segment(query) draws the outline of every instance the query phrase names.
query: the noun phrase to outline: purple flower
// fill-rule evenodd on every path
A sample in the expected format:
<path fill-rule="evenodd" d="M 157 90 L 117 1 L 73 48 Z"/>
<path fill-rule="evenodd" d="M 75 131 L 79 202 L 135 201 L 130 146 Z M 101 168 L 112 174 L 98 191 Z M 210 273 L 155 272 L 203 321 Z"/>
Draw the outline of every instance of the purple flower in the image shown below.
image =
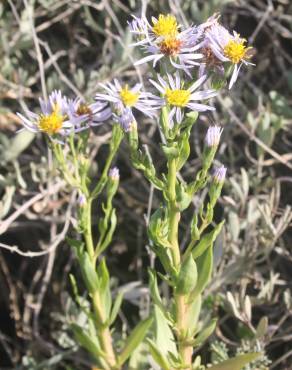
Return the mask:
<path fill-rule="evenodd" d="M 212 126 L 210 127 L 209 127 L 205 138 L 205 142 L 208 147 L 217 147 L 219 144 L 221 135 L 224 129 L 219 126 Z"/>
<path fill-rule="evenodd" d="M 226 175 L 227 169 L 225 166 L 221 166 L 216 169 L 213 176 L 215 184 L 216 183 L 223 183 L 225 179 Z"/>
<path fill-rule="evenodd" d="M 108 174 L 109 178 L 113 180 L 114 181 L 118 181 L 120 177 L 119 173 L 119 169 L 116 167 L 114 167 L 110 169 Z"/>

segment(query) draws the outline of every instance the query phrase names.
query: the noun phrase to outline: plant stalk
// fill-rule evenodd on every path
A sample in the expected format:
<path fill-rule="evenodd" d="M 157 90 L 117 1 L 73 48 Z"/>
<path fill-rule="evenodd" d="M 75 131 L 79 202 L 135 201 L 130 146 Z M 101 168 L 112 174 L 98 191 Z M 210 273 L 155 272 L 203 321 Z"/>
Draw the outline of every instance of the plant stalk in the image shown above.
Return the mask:
<path fill-rule="evenodd" d="M 106 317 L 104 311 L 104 307 L 102 306 L 99 291 L 95 291 L 92 295 L 92 302 L 97 323 L 98 333 L 100 344 L 102 349 L 105 354 L 105 359 L 109 366 L 108 370 L 114 370 L 118 369 L 116 362 L 116 357 L 113 348 L 112 343 L 112 339 L 109 327 L 106 324 Z M 92 233 L 91 222 L 92 205 L 92 201 L 93 200 L 89 199 L 86 205 L 86 211 L 84 236 L 87 250 L 92 264 L 96 269 L 96 262 L 94 248 Z"/>
<path fill-rule="evenodd" d="M 169 221 L 169 232 L 168 239 L 172 248 L 172 255 L 175 269 L 179 270 L 181 263 L 181 256 L 178 238 L 178 230 L 180 217 L 180 213 L 176 204 L 176 178 L 177 174 L 176 159 L 171 157 L 168 162 L 168 199 Z M 176 325 L 179 347 L 179 352 L 185 365 L 189 366 L 188 369 L 191 369 L 192 361 L 192 354 L 193 350 L 192 346 L 187 345 L 185 336 L 187 331 L 186 314 L 188 307 L 184 295 L 175 295 L 176 317 L 177 320 Z"/>

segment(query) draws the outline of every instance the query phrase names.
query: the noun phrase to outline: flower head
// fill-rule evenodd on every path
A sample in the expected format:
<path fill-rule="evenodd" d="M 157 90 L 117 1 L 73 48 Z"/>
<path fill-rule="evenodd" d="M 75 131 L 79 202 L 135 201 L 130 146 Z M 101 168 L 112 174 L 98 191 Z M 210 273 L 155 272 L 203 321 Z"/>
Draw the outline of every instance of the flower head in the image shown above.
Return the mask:
<path fill-rule="evenodd" d="M 81 99 L 77 97 L 76 99 L 68 101 L 68 114 L 71 121 L 74 125 L 76 131 L 80 131 L 86 129 L 91 126 L 95 126 L 100 125 L 110 117 L 112 113 L 110 108 L 106 107 L 108 103 L 101 102 L 97 102 L 90 104 L 88 104 Z"/>
<path fill-rule="evenodd" d="M 205 142 L 208 147 L 217 147 L 219 144 L 221 135 L 223 131 L 223 129 L 219 126 L 212 126 L 210 127 L 209 127 L 205 138 Z"/>
<path fill-rule="evenodd" d="M 41 113 L 37 114 L 29 110 L 25 111 L 26 116 L 19 113 L 17 113 L 21 120 L 25 128 L 33 132 L 42 132 L 50 136 L 53 136 L 58 134 L 65 135 L 71 132 L 74 128 L 74 127 L 68 116 L 68 102 L 67 98 L 62 95 L 61 91 L 53 91 L 49 96 L 48 100 L 39 99 L 41 111 Z"/>
<path fill-rule="evenodd" d="M 145 18 L 144 20 L 140 19 L 139 24 L 144 24 L 140 26 L 140 32 L 137 32 L 137 19 L 134 19 L 135 23 L 132 26 L 130 30 L 133 34 L 139 35 L 139 41 L 133 45 L 142 45 L 145 51 L 148 55 L 137 61 L 134 65 L 139 65 L 151 61 L 153 62 L 153 66 L 155 67 L 156 63 L 163 58 L 168 58 L 174 67 L 185 71 L 190 76 L 189 69 L 196 65 L 200 64 L 196 61 L 204 56 L 200 53 L 196 52 L 201 46 L 200 39 L 202 34 L 197 27 L 188 27 L 184 29 L 178 23 L 175 17 L 169 14 L 167 15 L 160 14 L 157 18 L 152 17 L 152 26 Z"/>
<path fill-rule="evenodd" d="M 138 125 L 135 118 L 130 108 L 126 108 L 124 109 L 118 113 L 114 113 L 113 118 L 114 116 L 115 121 L 119 123 L 125 132 L 129 132 Z"/>
<path fill-rule="evenodd" d="M 119 173 L 119 169 L 116 167 L 114 167 L 110 169 L 108 174 L 109 178 L 113 180 L 114 181 L 118 181 L 120 177 Z"/>
<path fill-rule="evenodd" d="M 213 176 L 214 180 L 215 183 L 222 184 L 224 181 L 226 176 L 227 168 L 224 166 L 219 166 L 215 171 Z"/>
<path fill-rule="evenodd" d="M 97 99 L 113 103 L 114 107 L 118 109 L 123 114 L 124 109 L 128 109 L 132 110 L 134 108 L 140 111 L 151 118 L 155 115 L 155 111 L 160 108 L 161 104 L 161 99 L 157 98 L 153 94 L 141 91 L 142 85 L 137 83 L 133 88 L 129 88 L 127 84 L 122 86 L 119 81 L 115 79 L 113 83 L 99 84 L 106 90 L 107 94 L 98 93 L 95 98 Z"/>
<path fill-rule="evenodd" d="M 178 72 L 177 71 L 174 78 L 169 74 L 167 74 L 168 80 L 169 81 L 165 81 L 159 74 L 158 79 L 159 83 L 155 81 L 151 80 L 150 81 L 157 89 L 163 97 L 164 104 L 170 107 L 169 120 L 170 124 L 173 125 L 173 119 L 175 115 L 177 124 L 181 122 L 184 114 L 184 109 L 188 108 L 193 111 L 197 111 L 200 112 L 208 110 L 214 110 L 214 108 L 204 104 L 198 103 L 196 102 L 203 100 L 208 99 L 217 95 L 215 90 L 196 91 L 206 80 L 207 76 L 202 77 L 187 88 L 184 85 L 182 80 L 181 80 Z"/>
<path fill-rule="evenodd" d="M 234 31 L 231 35 L 228 30 L 220 24 L 216 18 L 208 25 L 210 26 L 205 28 L 204 33 L 203 49 L 202 50 L 205 56 L 205 65 L 217 66 L 226 62 L 232 63 L 232 75 L 229 84 L 229 88 L 231 88 L 237 79 L 240 69 L 242 65 L 250 65 L 249 60 L 251 56 L 251 47 L 246 47 L 246 40 L 240 37 L 240 35 Z"/>

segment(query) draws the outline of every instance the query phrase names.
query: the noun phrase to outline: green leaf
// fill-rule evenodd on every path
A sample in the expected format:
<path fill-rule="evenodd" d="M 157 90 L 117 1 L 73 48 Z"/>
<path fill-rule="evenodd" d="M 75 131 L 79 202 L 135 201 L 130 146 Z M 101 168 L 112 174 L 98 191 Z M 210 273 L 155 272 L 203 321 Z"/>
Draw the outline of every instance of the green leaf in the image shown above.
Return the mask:
<path fill-rule="evenodd" d="M 217 225 L 213 230 L 202 237 L 202 238 L 198 244 L 194 249 L 192 252 L 193 258 L 195 259 L 202 255 L 214 242 L 218 235 L 220 233 L 224 223 L 224 221 L 223 221 Z"/>
<path fill-rule="evenodd" d="M 155 305 L 156 305 L 160 308 L 162 312 L 164 312 L 164 308 L 163 304 L 159 291 L 157 281 L 156 271 L 150 269 L 148 270 L 149 276 L 149 285 L 151 297 Z"/>
<path fill-rule="evenodd" d="M 105 307 L 106 315 L 108 319 L 110 315 L 112 301 L 111 297 L 110 282 L 110 278 L 108 270 L 106 264 L 105 259 L 103 258 L 97 268 L 97 272 L 99 281 L 99 290 L 103 306 Z"/>
<path fill-rule="evenodd" d="M 185 118 L 181 124 L 181 127 L 183 128 L 187 127 L 186 128 L 192 127 L 196 122 L 198 117 L 198 112 L 190 112 L 185 115 Z"/>
<path fill-rule="evenodd" d="M 186 326 L 188 329 L 188 337 L 193 337 L 193 336 L 196 331 L 200 313 L 201 309 L 202 300 L 201 295 L 198 295 L 196 299 L 191 303 L 190 304 L 189 308 L 186 313 Z"/>
<path fill-rule="evenodd" d="M 16 159 L 30 144 L 34 138 L 35 134 L 29 131 L 25 130 L 20 132 L 15 136 L 13 138 L 9 143 L 9 147 L 4 151 L 3 152 L 3 160 L 6 161 L 11 161 Z"/>
<path fill-rule="evenodd" d="M 99 248 L 98 252 L 99 256 L 108 246 L 111 242 L 112 240 L 113 234 L 115 230 L 117 222 L 117 218 L 116 213 L 114 208 L 111 213 L 110 219 L 111 223 L 109 230 L 107 232 L 106 236 L 103 241 Z"/>
<path fill-rule="evenodd" d="M 153 318 L 151 317 L 145 320 L 144 320 L 137 325 L 133 330 L 129 336 L 126 341 L 123 349 L 118 357 L 118 362 L 120 366 L 124 364 L 131 355 L 136 348 L 143 340 L 147 333 L 147 332 L 152 324 L 153 320 Z"/>
<path fill-rule="evenodd" d="M 80 257 L 79 261 L 84 279 L 85 282 L 88 289 L 90 293 L 93 293 L 98 289 L 99 285 L 99 279 L 94 267 L 87 252 L 83 252 Z"/>
<path fill-rule="evenodd" d="M 234 358 L 229 359 L 220 363 L 221 364 L 214 365 L 208 368 L 208 370 L 239 370 L 243 369 L 243 367 L 256 359 L 262 355 L 261 353 L 248 353 L 250 354 L 246 354 L 240 355 Z"/>
<path fill-rule="evenodd" d="M 100 347 L 98 340 L 96 338 L 92 338 L 87 334 L 85 330 L 78 325 L 73 323 L 72 322 L 71 327 L 72 329 L 77 342 L 84 348 L 89 352 L 98 360 L 102 357 L 104 356 L 104 354 Z"/>
<path fill-rule="evenodd" d="M 212 319 L 210 323 L 201 331 L 192 343 L 193 346 L 196 347 L 201 345 L 204 341 L 208 339 L 215 329 L 216 327 L 217 319 Z"/>
<path fill-rule="evenodd" d="M 193 258 L 190 254 L 184 261 L 182 264 L 176 283 L 176 293 L 184 295 L 190 293 L 195 287 L 197 282 L 197 278 L 198 276 L 196 263 Z"/>
<path fill-rule="evenodd" d="M 147 341 L 149 345 L 150 349 L 150 352 L 155 362 L 164 370 L 171 370 L 171 368 L 169 364 L 167 359 L 159 349 L 155 343 L 156 342 L 154 342 L 148 338 Z"/>
<path fill-rule="evenodd" d="M 157 347 L 164 356 L 167 357 L 168 353 L 173 353 L 176 357 L 177 353 L 177 350 L 173 333 L 169 326 L 168 320 L 165 317 L 163 313 L 159 307 L 155 305 L 154 308 L 154 326 L 155 324 L 154 331 L 154 337 L 153 341 L 154 341 Z"/>
<path fill-rule="evenodd" d="M 112 307 L 112 308 L 109 321 L 109 325 L 111 325 L 115 320 L 118 314 L 123 300 L 123 296 L 124 296 L 123 292 L 119 292 L 117 295 L 117 296 Z"/>
<path fill-rule="evenodd" d="M 195 288 L 191 294 L 190 301 L 191 302 L 201 293 L 209 282 L 209 281 L 211 277 L 213 265 L 213 251 L 212 244 L 201 256 L 197 258 L 196 263 L 198 271 L 198 278 L 197 283 Z"/>
<path fill-rule="evenodd" d="M 182 135 L 180 138 L 179 143 L 179 154 L 177 164 L 177 170 L 179 171 L 183 166 L 186 162 L 190 154 L 190 143 L 189 145 L 190 130 L 186 130 Z"/>

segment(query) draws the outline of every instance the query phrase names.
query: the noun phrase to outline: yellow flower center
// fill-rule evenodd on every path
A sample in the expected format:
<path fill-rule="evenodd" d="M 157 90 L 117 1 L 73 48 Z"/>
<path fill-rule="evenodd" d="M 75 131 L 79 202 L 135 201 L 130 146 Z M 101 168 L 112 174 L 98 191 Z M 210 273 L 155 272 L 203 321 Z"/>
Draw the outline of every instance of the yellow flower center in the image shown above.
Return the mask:
<path fill-rule="evenodd" d="M 167 37 L 166 39 L 159 44 L 160 48 L 160 51 L 164 54 L 170 56 L 174 56 L 178 54 L 180 52 L 182 44 L 182 41 L 172 37 Z"/>
<path fill-rule="evenodd" d="M 178 32 L 178 25 L 175 17 L 174 16 L 169 14 L 165 16 L 165 15 L 160 14 L 157 21 L 154 24 L 153 22 L 153 26 L 152 30 L 155 34 L 157 37 L 161 36 L 165 37 L 170 36 L 176 36 Z"/>
<path fill-rule="evenodd" d="M 59 110 L 55 109 L 50 115 L 45 115 L 41 114 L 39 117 L 38 122 L 38 126 L 40 130 L 48 134 L 48 135 L 52 135 L 58 133 L 62 127 L 63 126 L 64 118 L 65 117 L 60 114 Z"/>
<path fill-rule="evenodd" d="M 138 93 L 134 93 L 130 91 L 129 90 L 128 85 L 124 85 L 126 86 L 120 91 L 120 95 L 121 99 L 125 106 L 130 107 L 134 106 L 138 100 L 140 94 Z"/>
<path fill-rule="evenodd" d="M 188 103 L 190 99 L 191 92 L 188 90 L 182 90 L 180 89 L 172 90 L 168 88 L 165 93 L 165 96 L 168 104 L 179 107 L 185 107 Z"/>
<path fill-rule="evenodd" d="M 247 53 L 251 48 L 244 45 L 246 41 L 247 40 L 242 39 L 240 40 L 230 40 L 224 48 L 224 55 L 230 59 L 232 63 L 236 64 L 238 63 L 246 57 L 247 57 Z"/>

